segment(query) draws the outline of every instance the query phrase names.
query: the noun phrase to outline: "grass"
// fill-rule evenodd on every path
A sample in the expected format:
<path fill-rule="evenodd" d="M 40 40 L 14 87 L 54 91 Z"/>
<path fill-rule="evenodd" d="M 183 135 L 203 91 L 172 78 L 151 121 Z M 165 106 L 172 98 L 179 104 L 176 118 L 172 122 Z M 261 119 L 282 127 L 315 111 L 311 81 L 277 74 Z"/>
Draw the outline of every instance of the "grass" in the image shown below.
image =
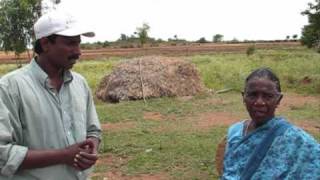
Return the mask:
<path fill-rule="evenodd" d="M 304 51 L 291 49 L 283 49 L 281 50 L 258 50 L 255 54 L 248 57 L 244 54 L 228 54 L 204 55 L 191 57 L 190 60 L 197 65 L 204 82 L 207 87 L 216 90 L 231 88 L 237 91 L 241 91 L 243 88 L 243 83 L 247 75 L 254 69 L 261 67 L 270 67 L 279 76 L 282 83 L 282 87 L 284 91 L 290 91 L 308 94 L 320 94 L 320 54 L 307 50 Z M 305 78 L 310 80 L 310 82 L 302 82 Z"/>
<path fill-rule="evenodd" d="M 220 94 L 206 93 L 190 98 L 167 98 L 149 99 L 146 104 L 142 101 L 127 101 L 116 104 L 105 103 L 95 99 L 96 108 L 101 122 L 113 124 L 122 123 L 129 123 L 128 127 L 124 126 L 120 130 L 112 129 L 104 132 L 101 153 L 113 157 L 112 163 L 103 163 L 96 167 L 95 172 L 117 172 L 126 177 L 131 177 L 143 174 L 160 174 L 170 179 L 218 179 L 214 160 L 217 144 L 226 133 L 227 125 L 219 125 L 204 127 L 197 125 L 203 114 L 210 113 L 220 113 L 241 119 L 247 118 L 247 114 L 242 102 L 240 91 L 242 90 L 245 77 L 255 68 L 263 66 L 271 67 L 277 73 L 281 80 L 283 90 L 289 97 L 300 96 L 311 96 L 319 101 L 294 105 L 282 109 L 278 113 L 295 122 L 307 122 L 315 124 L 320 123 L 320 55 L 309 50 L 300 47 L 298 48 L 283 48 L 276 50 L 256 50 L 253 55 L 248 56 L 244 53 L 201 55 L 184 57 L 189 61 L 195 64 L 199 71 L 206 87 L 215 91 L 229 88 L 233 90 Z M 73 70 L 80 73 L 86 78 L 91 89 L 94 93 L 101 78 L 110 72 L 121 60 L 117 57 L 98 61 L 80 61 Z M 15 69 L 15 65 L 0 65 L 0 76 Z M 320 138 L 320 132 L 312 131 L 311 133 L 319 142 Z M 99 176 L 93 179 L 104 179 Z M 304 79 L 311 80 L 304 83 Z M 159 116 L 153 119 L 152 115 Z"/>
<path fill-rule="evenodd" d="M 126 158 L 128 158 L 128 161 L 126 165 L 120 168 L 128 175 L 133 175 L 151 173 L 165 172 L 171 175 L 173 179 L 180 179 L 199 178 L 198 174 L 205 179 L 217 178 L 214 168 L 215 143 L 216 145 L 225 132 L 225 128 L 217 128 L 207 133 L 195 131 L 188 132 L 178 131 L 168 133 L 166 132 L 154 132 L 144 131 L 143 128 L 137 128 L 135 129 L 123 134 L 108 132 L 105 135 L 104 141 L 108 148 L 104 151 L 107 153 L 111 153 L 115 156 Z M 109 164 L 109 169 L 113 169 L 112 164 Z"/>

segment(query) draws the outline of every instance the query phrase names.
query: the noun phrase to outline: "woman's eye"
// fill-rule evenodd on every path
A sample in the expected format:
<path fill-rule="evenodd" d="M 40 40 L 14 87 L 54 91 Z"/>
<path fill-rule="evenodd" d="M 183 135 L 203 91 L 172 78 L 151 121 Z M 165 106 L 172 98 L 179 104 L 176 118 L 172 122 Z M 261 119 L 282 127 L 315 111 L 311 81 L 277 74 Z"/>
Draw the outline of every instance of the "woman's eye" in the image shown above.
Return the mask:
<path fill-rule="evenodd" d="M 256 93 L 247 93 L 246 96 L 247 97 L 251 99 L 253 99 L 257 97 Z"/>

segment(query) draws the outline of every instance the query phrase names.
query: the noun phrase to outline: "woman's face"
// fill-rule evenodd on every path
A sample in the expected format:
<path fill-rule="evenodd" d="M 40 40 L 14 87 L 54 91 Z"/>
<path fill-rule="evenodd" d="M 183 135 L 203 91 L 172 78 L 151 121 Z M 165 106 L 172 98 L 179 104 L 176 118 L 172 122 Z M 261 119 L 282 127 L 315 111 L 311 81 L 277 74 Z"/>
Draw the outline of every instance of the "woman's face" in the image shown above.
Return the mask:
<path fill-rule="evenodd" d="M 264 123 L 270 119 L 274 117 L 275 111 L 280 102 L 282 98 L 282 96 L 280 92 L 278 92 L 277 88 L 276 83 L 266 78 L 253 78 L 248 81 L 246 85 L 245 90 L 243 93 L 243 100 L 246 106 L 248 112 L 252 120 L 258 125 L 260 125 Z"/>

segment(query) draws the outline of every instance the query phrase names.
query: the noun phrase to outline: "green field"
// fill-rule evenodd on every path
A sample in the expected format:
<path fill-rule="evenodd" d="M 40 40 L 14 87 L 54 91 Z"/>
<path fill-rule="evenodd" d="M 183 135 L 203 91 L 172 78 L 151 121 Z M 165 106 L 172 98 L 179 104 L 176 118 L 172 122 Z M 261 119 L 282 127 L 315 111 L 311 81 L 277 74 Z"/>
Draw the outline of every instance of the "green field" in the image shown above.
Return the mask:
<path fill-rule="evenodd" d="M 248 117 L 242 103 L 241 94 L 245 77 L 254 69 L 262 66 L 272 68 L 280 78 L 285 98 L 277 113 L 287 117 L 295 124 L 304 125 L 305 130 L 312 134 L 319 142 L 320 138 L 320 130 L 318 125 L 320 121 L 320 54 L 301 47 L 273 50 L 257 50 L 254 55 L 248 56 L 244 53 L 220 53 L 216 54 L 181 57 L 195 64 L 199 71 L 206 87 L 212 91 L 193 97 L 185 97 L 148 99 L 146 103 L 139 101 L 121 102 L 117 104 L 103 103 L 95 98 L 96 107 L 102 124 L 107 126 L 104 132 L 101 150 L 101 158 L 95 170 L 94 179 L 104 179 L 104 177 L 119 179 L 146 177 L 156 177 L 164 179 L 188 179 L 192 180 L 201 179 L 217 179 L 218 175 L 215 169 L 215 153 L 218 142 L 224 137 L 228 126 L 233 122 Z M 96 61 L 90 60 L 79 62 L 73 69 L 86 77 L 93 93 L 102 77 L 111 72 L 113 67 L 120 62 L 122 58 L 113 58 Z M 15 65 L 0 65 L 0 75 L 15 69 Z M 231 89 L 227 92 L 218 94 L 214 92 L 225 89 Z"/>

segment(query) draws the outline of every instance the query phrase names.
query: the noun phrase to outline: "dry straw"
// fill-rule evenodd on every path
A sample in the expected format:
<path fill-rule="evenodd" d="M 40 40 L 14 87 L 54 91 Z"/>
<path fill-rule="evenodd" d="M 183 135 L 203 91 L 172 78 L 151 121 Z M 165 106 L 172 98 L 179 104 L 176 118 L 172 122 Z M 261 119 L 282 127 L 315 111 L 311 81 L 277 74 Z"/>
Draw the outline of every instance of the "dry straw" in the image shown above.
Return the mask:
<path fill-rule="evenodd" d="M 112 70 L 113 71 L 102 79 L 96 92 L 97 98 L 104 101 L 115 102 L 126 100 L 135 100 L 144 99 L 167 96 L 171 97 L 174 96 L 193 96 L 203 91 L 204 87 L 196 67 L 191 63 L 180 58 L 173 58 L 157 56 L 148 56 L 125 60 Z"/>

